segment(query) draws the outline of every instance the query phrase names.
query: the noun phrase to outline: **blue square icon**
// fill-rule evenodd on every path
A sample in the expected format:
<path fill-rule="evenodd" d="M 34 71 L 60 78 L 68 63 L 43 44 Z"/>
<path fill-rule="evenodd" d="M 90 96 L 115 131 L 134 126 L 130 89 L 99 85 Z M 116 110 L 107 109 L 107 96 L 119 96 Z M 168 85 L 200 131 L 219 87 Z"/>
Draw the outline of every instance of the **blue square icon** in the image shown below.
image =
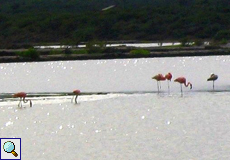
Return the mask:
<path fill-rule="evenodd" d="M 0 138 L 1 142 L 0 156 L 0 160 L 21 160 L 21 138 Z"/>

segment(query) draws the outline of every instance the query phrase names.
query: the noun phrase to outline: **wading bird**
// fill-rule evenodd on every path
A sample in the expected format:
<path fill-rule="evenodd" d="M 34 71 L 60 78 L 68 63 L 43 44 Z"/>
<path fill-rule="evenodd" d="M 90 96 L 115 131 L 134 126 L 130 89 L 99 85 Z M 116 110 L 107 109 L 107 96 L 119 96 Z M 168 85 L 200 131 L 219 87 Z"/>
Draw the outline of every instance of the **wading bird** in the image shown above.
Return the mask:
<path fill-rule="evenodd" d="M 71 101 L 72 103 L 75 96 L 75 102 L 77 105 L 77 100 L 79 93 L 80 95 L 80 90 L 74 90 L 73 93 L 74 95 Z"/>
<path fill-rule="evenodd" d="M 214 89 L 214 80 L 215 82 L 218 78 L 218 75 L 212 74 L 211 74 L 209 78 L 208 77 L 207 81 L 213 81 L 213 91 Z"/>
<path fill-rule="evenodd" d="M 154 79 L 157 81 L 158 92 L 159 92 L 159 88 L 161 88 L 160 80 L 161 81 L 165 81 L 167 78 L 168 84 L 168 91 L 170 91 L 169 88 L 169 80 L 170 82 L 172 78 L 172 74 L 170 72 L 164 76 L 162 74 L 158 74 L 151 78 Z"/>
<path fill-rule="evenodd" d="M 184 84 L 186 88 L 187 87 L 190 86 L 190 89 L 192 89 L 192 85 L 189 81 L 186 85 L 186 78 L 184 77 L 179 77 L 175 79 L 174 82 L 176 82 L 180 83 L 181 87 L 181 96 L 183 93 L 182 88 L 182 84 Z"/>
<path fill-rule="evenodd" d="M 161 74 L 158 74 L 152 77 L 153 80 L 154 78 L 157 82 L 158 94 L 159 92 L 159 88 L 161 88 L 160 81 L 163 81 L 167 79 Z"/>
<path fill-rule="evenodd" d="M 172 75 L 169 71 L 169 73 L 165 75 L 166 80 L 167 78 L 168 88 L 168 92 L 170 92 L 169 80 L 170 82 L 172 78 Z"/>
<path fill-rule="evenodd" d="M 18 106 L 18 107 L 22 107 L 22 102 L 27 103 L 29 101 L 30 101 L 30 107 L 32 107 L 32 101 L 30 100 L 27 100 L 25 99 L 27 94 L 24 92 L 20 92 L 13 95 L 14 98 L 18 98 L 19 96 L 20 100 Z"/>

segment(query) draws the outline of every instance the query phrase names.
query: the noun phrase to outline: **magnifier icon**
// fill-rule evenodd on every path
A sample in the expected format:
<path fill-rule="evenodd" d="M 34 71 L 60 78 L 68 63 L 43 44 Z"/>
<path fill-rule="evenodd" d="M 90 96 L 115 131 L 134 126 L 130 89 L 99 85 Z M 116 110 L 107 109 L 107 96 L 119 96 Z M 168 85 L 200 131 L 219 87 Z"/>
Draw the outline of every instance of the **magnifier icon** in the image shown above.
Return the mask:
<path fill-rule="evenodd" d="M 14 150 L 15 150 L 15 146 L 13 142 L 9 141 L 8 141 L 4 143 L 3 147 L 4 151 L 8 153 L 12 153 L 16 158 L 18 155 Z"/>

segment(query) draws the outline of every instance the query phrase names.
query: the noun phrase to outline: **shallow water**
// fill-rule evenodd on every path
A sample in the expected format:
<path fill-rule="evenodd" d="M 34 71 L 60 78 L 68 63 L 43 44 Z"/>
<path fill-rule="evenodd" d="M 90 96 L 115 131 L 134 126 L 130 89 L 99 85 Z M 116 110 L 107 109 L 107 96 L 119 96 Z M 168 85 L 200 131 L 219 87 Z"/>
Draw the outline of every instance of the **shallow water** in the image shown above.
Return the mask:
<path fill-rule="evenodd" d="M 157 92 L 157 86 L 156 81 L 151 79 L 155 75 L 159 73 L 165 74 L 169 72 L 173 73 L 173 79 L 180 76 L 186 77 L 193 85 L 193 91 L 201 91 L 212 90 L 212 82 L 207 82 L 207 78 L 213 73 L 219 75 L 219 79 L 216 81 L 215 86 L 216 90 L 230 90 L 229 80 L 230 82 L 230 74 L 226 71 L 230 64 L 230 56 L 212 56 L 208 57 L 185 57 L 163 58 L 133 59 L 97 60 L 79 61 L 38 62 L 34 63 L 20 63 L 0 64 L 0 77 L 1 93 L 12 93 L 21 91 L 30 92 L 71 92 L 75 89 L 79 89 L 83 92 L 132 92 L 134 91 Z M 170 82 L 171 92 L 180 92 L 180 85 L 176 83 Z M 161 82 L 161 91 L 167 92 L 167 82 Z M 187 87 L 184 91 L 188 91 Z"/>
<path fill-rule="evenodd" d="M 228 160 L 230 156 L 230 143 L 229 139 L 230 133 L 229 123 L 230 117 L 230 93 L 229 82 L 230 76 L 228 72 L 230 56 L 215 56 L 211 57 L 190 57 L 134 59 L 111 60 L 51 62 L 33 63 L 21 63 L 1 64 L 0 71 L 1 98 L 0 105 L 0 138 L 22 138 L 22 159 L 26 160 L 35 159 L 63 159 L 78 160 L 98 159 L 102 160 L 109 159 L 146 159 L 168 160 L 175 159 L 179 160 L 190 159 L 210 160 L 215 159 Z M 173 75 L 173 79 L 179 76 L 185 76 L 193 85 L 193 89 L 183 88 L 183 96 L 181 96 L 179 84 L 171 82 L 169 94 L 166 81 L 161 83 L 161 91 L 158 95 L 156 82 L 150 78 L 159 73 L 165 74 L 170 71 Z M 28 104 L 23 104 L 23 108 L 18 108 L 18 99 L 11 98 L 11 94 L 6 94 L 21 91 L 29 92 L 29 97 L 34 102 L 31 109 Z M 94 94 L 82 95 L 78 96 L 79 104 L 70 103 L 72 96 L 67 95 L 75 89 L 79 89 L 83 92 L 96 92 Z M 219 78 L 216 82 L 214 92 L 212 88 L 212 83 L 206 81 L 211 73 L 219 74 Z M 96 94 L 99 92 L 112 92 L 108 94 Z M 41 95 L 41 91 L 47 94 Z"/>
<path fill-rule="evenodd" d="M 192 93 L 186 93 L 182 98 L 179 93 L 168 95 L 167 93 L 123 94 L 93 95 L 79 96 L 79 104 L 70 103 L 72 96 L 54 97 L 41 97 L 33 99 L 34 106 L 31 109 L 28 104 L 24 104 L 23 108 L 16 107 L 18 102 L 8 99 L 8 105 L 1 105 L 0 110 L 0 137 L 17 137 L 22 138 L 22 159 L 70 159 L 74 160 L 91 159 L 151 159 L 157 159 L 161 160 L 170 159 L 200 159 L 204 160 L 213 159 L 229 159 L 230 155 L 229 149 L 230 145 L 229 139 L 230 133 L 229 123 L 230 115 L 229 100 L 230 92 L 194 92 Z"/>

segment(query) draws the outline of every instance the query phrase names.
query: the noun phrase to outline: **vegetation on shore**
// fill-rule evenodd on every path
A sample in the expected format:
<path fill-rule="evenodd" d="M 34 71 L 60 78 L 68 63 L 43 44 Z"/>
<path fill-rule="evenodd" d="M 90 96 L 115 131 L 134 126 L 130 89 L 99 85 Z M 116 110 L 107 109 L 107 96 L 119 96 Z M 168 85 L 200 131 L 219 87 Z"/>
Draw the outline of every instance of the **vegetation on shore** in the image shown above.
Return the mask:
<path fill-rule="evenodd" d="M 74 1 L 52 0 L 54 1 L 40 0 L 14 0 L 8 1 L 0 0 L 1 5 L 0 8 L 0 48 L 28 48 L 35 44 L 57 43 L 62 44 L 72 44 L 76 45 L 80 42 L 106 42 L 110 40 L 141 40 L 148 41 L 183 40 L 196 42 L 203 41 L 207 39 L 226 43 L 230 38 L 230 6 L 228 0 L 157 0 L 153 1 L 149 0 L 97 0 L 86 1 L 84 0 Z M 103 46 L 98 49 L 87 43 L 91 49 L 86 53 L 97 52 L 101 52 L 105 50 Z M 115 5 L 115 7 L 108 10 L 102 11 L 103 8 L 110 5 Z"/>

